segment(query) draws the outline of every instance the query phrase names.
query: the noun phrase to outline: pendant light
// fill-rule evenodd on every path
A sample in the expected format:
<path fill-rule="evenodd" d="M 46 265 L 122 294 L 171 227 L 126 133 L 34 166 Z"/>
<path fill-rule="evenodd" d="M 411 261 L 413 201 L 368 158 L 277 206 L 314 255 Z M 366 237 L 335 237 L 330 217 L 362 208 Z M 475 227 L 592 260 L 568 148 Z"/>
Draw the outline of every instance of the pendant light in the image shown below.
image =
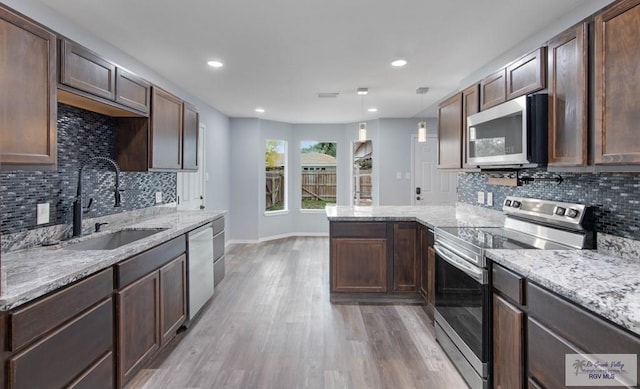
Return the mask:
<path fill-rule="evenodd" d="M 427 131 L 426 122 L 425 120 L 418 122 L 418 142 L 422 143 L 426 142 L 427 136 Z M 426 87 L 421 87 L 417 89 L 416 88 L 416 93 L 421 95 L 421 107 L 424 107 L 424 94 L 428 92 L 428 88 Z M 423 108 L 423 110 L 425 109 L 427 108 Z"/>
<path fill-rule="evenodd" d="M 366 122 L 363 121 L 359 123 L 358 138 L 359 142 L 365 142 L 367 139 L 367 137 Z M 368 88 L 358 88 L 357 93 L 357 94 L 361 96 L 361 120 L 364 120 L 364 98 L 368 93 Z"/>

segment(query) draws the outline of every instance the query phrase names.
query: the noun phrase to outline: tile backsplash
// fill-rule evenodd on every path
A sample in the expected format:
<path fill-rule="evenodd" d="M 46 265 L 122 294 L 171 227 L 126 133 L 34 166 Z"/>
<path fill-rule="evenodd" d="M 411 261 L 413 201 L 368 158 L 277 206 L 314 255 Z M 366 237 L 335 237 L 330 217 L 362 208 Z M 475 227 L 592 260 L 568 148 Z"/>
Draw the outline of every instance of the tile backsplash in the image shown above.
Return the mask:
<path fill-rule="evenodd" d="M 91 157 L 100 156 L 114 157 L 114 120 L 110 117 L 62 104 L 58 104 L 58 167 L 56 171 L 8 171 L 0 172 L 0 233 L 9 234 L 34 229 L 39 227 L 71 223 L 73 203 L 75 199 L 79 167 Z M 122 191 L 122 207 L 114 208 L 114 190 L 115 174 L 111 165 L 96 161 L 84 168 L 82 180 L 84 205 L 88 204 L 89 198 L 94 198 L 89 212 L 85 213 L 85 217 L 91 218 L 148 207 L 155 205 L 155 194 L 158 190 L 163 193 L 163 203 L 176 201 L 176 173 L 142 172 L 122 172 L 120 186 Z M 45 202 L 50 203 L 50 223 L 43 225 L 36 225 L 36 204 Z"/>
<path fill-rule="evenodd" d="M 477 191 L 493 192 L 493 209 L 501 210 L 505 197 L 509 195 L 577 203 L 593 206 L 595 210 L 596 231 L 608 234 L 636 240 L 640 240 L 640 173 L 559 173 L 563 179 L 562 183 L 539 181 L 518 187 L 501 186 L 488 184 L 489 175 L 482 173 L 459 173 L 458 178 L 458 201 L 471 204 L 477 205 Z M 526 174 L 538 178 L 551 178 L 559 174 L 557 173 L 534 171 Z"/>

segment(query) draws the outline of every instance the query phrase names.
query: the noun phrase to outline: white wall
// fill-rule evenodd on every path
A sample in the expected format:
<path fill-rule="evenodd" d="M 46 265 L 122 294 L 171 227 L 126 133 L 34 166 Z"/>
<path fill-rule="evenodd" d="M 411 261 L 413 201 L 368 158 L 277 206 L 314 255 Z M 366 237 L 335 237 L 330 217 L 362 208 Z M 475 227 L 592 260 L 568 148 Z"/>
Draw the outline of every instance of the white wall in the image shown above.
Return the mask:
<path fill-rule="evenodd" d="M 231 177 L 229 189 L 231 194 L 229 220 L 230 218 L 230 227 L 229 238 L 234 241 L 255 241 L 259 235 L 259 226 L 260 182 L 259 174 L 261 166 L 264 166 L 264 151 L 259 151 L 264 148 L 260 133 L 260 123 L 258 119 L 251 119 L 231 118 L 230 123 L 230 154 Z"/>

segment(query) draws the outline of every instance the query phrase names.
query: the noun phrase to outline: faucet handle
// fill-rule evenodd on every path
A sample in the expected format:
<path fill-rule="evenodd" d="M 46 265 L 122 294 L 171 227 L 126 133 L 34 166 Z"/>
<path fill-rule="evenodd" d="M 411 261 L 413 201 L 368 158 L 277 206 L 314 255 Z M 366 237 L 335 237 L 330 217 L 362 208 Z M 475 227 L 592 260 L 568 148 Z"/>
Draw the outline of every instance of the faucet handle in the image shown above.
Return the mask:
<path fill-rule="evenodd" d="M 101 226 L 109 224 L 108 222 L 101 222 L 103 223 L 98 222 L 96 223 L 95 224 L 95 232 L 99 232 L 101 227 Z"/>
<path fill-rule="evenodd" d="M 93 202 L 93 198 L 90 198 L 86 208 L 83 211 L 83 213 L 87 213 L 89 212 Z"/>

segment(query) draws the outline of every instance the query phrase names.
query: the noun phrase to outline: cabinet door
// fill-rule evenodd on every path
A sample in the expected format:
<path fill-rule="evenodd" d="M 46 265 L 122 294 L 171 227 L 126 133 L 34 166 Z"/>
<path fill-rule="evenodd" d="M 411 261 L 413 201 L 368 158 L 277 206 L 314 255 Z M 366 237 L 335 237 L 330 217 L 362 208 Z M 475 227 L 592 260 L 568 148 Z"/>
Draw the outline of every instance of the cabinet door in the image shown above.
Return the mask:
<path fill-rule="evenodd" d="M 463 109 L 462 132 L 463 135 L 462 140 L 462 163 L 463 167 L 467 166 L 467 153 L 466 149 L 467 141 L 467 117 L 480 111 L 480 84 L 475 84 L 462 91 L 463 101 Z"/>
<path fill-rule="evenodd" d="M 183 162 L 182 166 L 183 170 L 190 170 L 194 171 L 198 170 L 198 148 L 199 118 L 199 114 L 195 107 L 187 103 L 183 103 L 183 117 L 184 121 L 183 130 Z"/>
<path fill-rule="evenodd" d="M 355 293 L 366 292 L 387 292 L 387 239 L 345 238 L 332 238 L 331 243 L 331 292 L 351 292 Z"/>
<path fill-rule="evenodd" d="M 587 114 L 588 100 L 587 90 L 588 80 L 588 57 L 587 24 L 583 23 L 559 35 L 550 42 L 548 47 L 549 93 L 549 141 L 548 164 L 552 166 L 584 166 L 587 162 L 587 134 L 588 118 Z"/>
<path fill-rule="evenodd" d="M 523 388 L 524 368 L 523 348 L 524 324 L 524 313 L 501 297 L 494 293 L 493 298 L 493 366 L 494 388 L 499 389 L 514 389 Z"/>
<path fill-rule="evenodd" d="M 485 110 L 506 101 L 506 69 L 503 68 L 482 80 L 480 85 L 481 91 L 481 110 Z"/>
<path fill-rule="evenodd" d="M 626 0 L 617 3 L 595 17 L 595 64 L 594 68 L 595 78 L 595 104 L 594 108 L 595 120 L 594 159 L 596 164 L 640 164 L 640 136 L 638 136 L 638 124 L 640 120 L 640 83 L 637 78 L 637 67 L 640 62 L 640 0 Z"/>
<path fill-rule="evenodd" d="M 506 100 L 510 100 L 545 88 L 546 78 L 546 48 L 542 47 L 537 50 L 515 61 L 506 68 L 507 85 L 506 96 Z"/>
<path fill-rule="evenodd" d="M 183 254 L 160 269 L 160 320 L 161 318 L 160 327 L 162 336 L 161 345 L 165 345 L 175 336 L 178 329 L 184 322 L 186 315 L 186 255 Z"/>
<path fill-rule="evenodd" d="M 461 169 L 462 141 L 462 94 L 458 93 L 445 101 L 438 107 L 438 168 L 445 169 Z"/>
<path fill-rule="evenodd" d="M 417 233 L 415 223 L 394 223 L 393 272 L 394 291 L 399 292 L 418 292 L 419 268 L 418 256 L 416 255 L 417 243 Z"/>
<path fill-rule="evenodd" d="M 153 87 L 152 101 L 151 122 L 149 159 L 150 165 L 150 170 L 181 170 L 182 162 L 182 101 L 175 96 L 157 87 Z"/>
<path fill-rule="evenodd" d="M 0 138 L 0 164 L 4 169 L 25 166 L 34 166 L 40 169 L 54 169 L 57 162 L 57 136 L 56 123 L 57 117 L 56 88 L 56 39 L 54 34 L 3 8 L 0 3 L 0 70 Z"/>
<path fill-rule="evenodd" d="M 156 353 L 160 346 L 160 324 L 159 315 L 160 311 L 159 278 L 159 272 L 155 271 L 150 274 L 129 285 L 117 293 L 118 331 L 118 382 L 121 387 L 132 378 L 138 370 L 144 366 Z"/>
<path fill-rule="evenodd" d="M 106 99 L 115 100 L 115 92 L 116 66 L 84 47 L 68 40 L 62 40 L 61 57 L 61 83 L 68 86 Z"/>
<path fill-rule="evenodd" d="M 150 92 L 151 86 L 147 81 L 128 72 L 120 68 L 116 68 L 116 95 L 115 100 L 119 103 L 147 114 L 149 111 L 151 96 Z"/>

